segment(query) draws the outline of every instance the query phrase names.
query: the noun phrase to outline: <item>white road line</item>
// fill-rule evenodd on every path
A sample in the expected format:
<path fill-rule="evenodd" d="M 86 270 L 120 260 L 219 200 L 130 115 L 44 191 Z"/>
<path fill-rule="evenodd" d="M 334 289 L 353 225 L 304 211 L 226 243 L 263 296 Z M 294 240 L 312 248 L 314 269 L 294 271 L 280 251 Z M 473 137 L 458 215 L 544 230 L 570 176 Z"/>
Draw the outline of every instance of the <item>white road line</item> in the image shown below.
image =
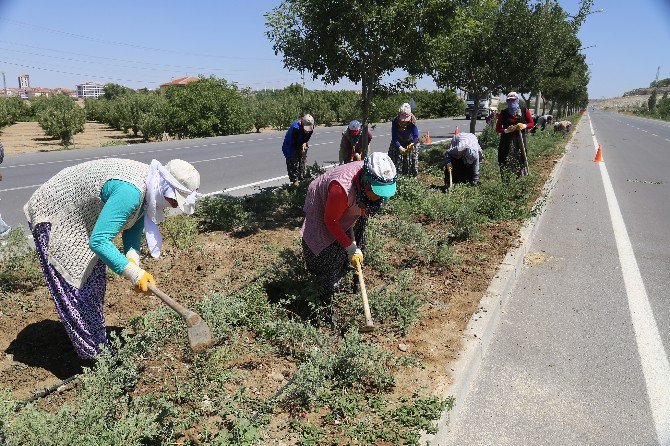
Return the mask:
<path fill-rule="evenodd" d="M 601 175 L 605 191 L 628 300 L 629 307 L 647 390 L 648 397 L 659 443 L 663 446 L 670 445 L 670 365 L 658 329 L 648 297 L 622 215 L 605 163 L 599 163 Z M 594 144 L 597 142 L 594 135 Z"/>
<path fill-rule="evenodd" d="M 0 192 L 5 192 L 19 190 L 32 188 L 36 188 L 42 185 L 43 184 L 39 184 L 35 185 L 25 186 L 20 187 L 5 189 L 0 190 Z"/>
<path fill-rule="evenodd" d="M 242 157 L 245 155 L 239 154 L 237 155 L 227 156 L 218 158 L 203 160 L 194 161 L 190 161 L 190 164 L 195 164 L 204 162 L 215 161 L 221 160 L 235 158 Z"/>
<path fill-rule="evenodd" d="M 221 190 L 213 192 L 203 194 L 202 197 L 206 197 L 215 195 L 219 195 L 237 190 L 256 186 L 264 184 L 289 178 L 287 174 L 282 176 L 276 177 L 255 182 L 242 185 L 235 186 Z M 337 164 L 329 164 L 331 165 L 321 166 L 325 169 L 329 169 L 333 167 L 337 166 Z"/>

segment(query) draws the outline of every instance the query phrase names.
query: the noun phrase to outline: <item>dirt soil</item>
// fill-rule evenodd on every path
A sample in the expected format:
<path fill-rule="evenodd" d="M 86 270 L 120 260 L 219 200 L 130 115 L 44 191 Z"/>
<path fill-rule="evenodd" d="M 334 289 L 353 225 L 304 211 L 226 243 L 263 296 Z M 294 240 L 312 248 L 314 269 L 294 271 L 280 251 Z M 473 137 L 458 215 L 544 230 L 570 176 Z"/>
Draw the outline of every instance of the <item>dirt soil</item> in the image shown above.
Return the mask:
<path fill-rule="evenodd" d="M 53 151 L 58 150 L 66 150 L 61 144 L 60 139 L 54 139 L 46 135 L 37 122 L 19 122 L 0 130 L 0 137 L 7 155 Z M 67 149 L 95 147 L 100 147 L 106 145 L 117 145 L 137 143 L 142 141 L 142 137 L 134 137 L 123 132 L 113 129 L 106 125 L 96 122 L 86 122 L 84 132 L 74 136 L 74 145 Z"/>
<path fill-rule="evenodd" d="M 442 396 L 450 381 L 446 371 L 460 350 L 460 335 L 470 319 L 479 309 L 479 301 L 508 250 L 518 244 L 521 221 L 491 223 L 484 226 L 476 239 L 452 245 L 462 262 L 448 266 L 414 269 L 413 288 L 420 292 L 426 304 L 421 318 L 404 338 L 380 330 L 369 336 L 401 356 L 412 357 L 420 360 L 421 366 L 401 369 L 396 376 L 395 394 L 412 397 L 420 389 Z M 156 276 L 159 285 L 164 291 L 188 305 L 213 291 L 229 291 L 249 281 L 277 261 L 280 248 L 299 246 L 299 228 L 291 224 L 240 238 L 225 232 L 200 233 L 193 247 L 183 250 L 172 249 L 167 239 L 163 255 L 159 260 L 143 259 L 143 265 Z M 45 287 L 39 285 L 35 291 L 0 300 L 0 388 L 11 388 L 16 399 L 24 399 L 81 371 L 81 367 L 92 365 L 78 359 L 61 324 Z M 257 354 L 243 344 L 234 347 L 240 350 L 233 366 L 244 371 L 238 380 L 258 396 L 268 397 L 288 381 L 296 366 L 284 358 Z M 135 294 L 124 279 L 109 275 L 105 306 L 108 330 L 113 331 L 128 327 L 132 318 L 163 305 L 156 297 Z M 163 361 L 158 358 L 148 366 L 158 378 L 169 371 L 171 376 L 178 376 L 188 364 L 182 361 Z M 169 384 L 157 378 L 154 390 L 146 381 L 137 386 L 137 392 L 169 391 Z M 545 159 L 535 169 L 546 180 L 558 157 Z M 369 290 L 384 283 L 372 274 L 367 280 Z M 280 427 L 274 432 L 267 432 L 270 437 L 281 438 Z M 179 357 L 182 353 L 175 351 L 163 353 Z M 280 425 L 279 420 L 274 420 L 267 429 Z M 44 404 L 49 405 L 57 402 L 50 398 Z"/>

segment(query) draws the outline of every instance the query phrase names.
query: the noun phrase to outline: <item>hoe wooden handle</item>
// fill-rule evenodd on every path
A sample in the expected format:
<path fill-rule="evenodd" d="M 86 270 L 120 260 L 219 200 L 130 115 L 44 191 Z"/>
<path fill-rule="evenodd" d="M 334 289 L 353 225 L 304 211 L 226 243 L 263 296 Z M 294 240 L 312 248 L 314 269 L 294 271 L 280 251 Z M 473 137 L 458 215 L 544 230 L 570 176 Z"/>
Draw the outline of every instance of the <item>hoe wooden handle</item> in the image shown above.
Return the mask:
<path fill-rule="evenodd" d="M 374 325 L 372 318 L 365 284 L 362 269 L 360 262 L 357 261 L 356 264 L 358 278 L 362 296 L 366 327 L 372 328 Z"/>
<path fill-rule="evenodd" d="M 186 321 L 188 326 L 191 327 L 196 324 L 201 320 L 200 316 L 196 313 L 186 308 L 163 292 L 155 286 L 149 283 L 148 285 L 149 290 L 158 297 L 166 304 L 183 317 Z"/>

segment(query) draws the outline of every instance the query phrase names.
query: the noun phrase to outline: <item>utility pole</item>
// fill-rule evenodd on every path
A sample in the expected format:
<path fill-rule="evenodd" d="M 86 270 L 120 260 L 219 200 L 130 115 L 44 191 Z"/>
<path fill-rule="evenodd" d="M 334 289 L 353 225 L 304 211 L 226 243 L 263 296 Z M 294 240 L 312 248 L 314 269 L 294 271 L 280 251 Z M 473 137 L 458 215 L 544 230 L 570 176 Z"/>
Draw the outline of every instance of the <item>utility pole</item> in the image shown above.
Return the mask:
<path fill-rule="evenodd" d="M 658 81 L 659 80 L 660 68 L 662 67 L 658 66 L 656 75 L 655 80 L 655 87 L 657 87 Z M 3 74 L 3 79 L 4 77 L 4 72 Z"/>
<path fill-rule="evenodd" d="M 7 97 L 7 89 L 5 76 L 5 72 L 3 70 L 2 74 L 3 84 L 3 88 L 4 96 Z"/>

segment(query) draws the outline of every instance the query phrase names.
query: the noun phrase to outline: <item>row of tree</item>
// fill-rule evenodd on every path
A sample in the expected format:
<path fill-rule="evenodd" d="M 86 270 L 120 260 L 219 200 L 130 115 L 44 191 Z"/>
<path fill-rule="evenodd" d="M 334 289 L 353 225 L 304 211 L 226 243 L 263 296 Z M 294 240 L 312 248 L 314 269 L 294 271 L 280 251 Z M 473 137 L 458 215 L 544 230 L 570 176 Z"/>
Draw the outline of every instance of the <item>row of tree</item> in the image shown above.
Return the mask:
<path fill-rule="evenodd" d="M 103 122 L 115 128 L 143 136 L 146 140 L 159 139 L 165 134 L 179 138 L 205 137 L 259 131 L 263 128 L 285 129 L 303 113 L 307 112 L 313 115 L 317 123 L 326 125 L 345 124 L 354 119 L 360 119 L 360 94 L 352 91 L 326 91 L 306 90 L 295 84 L 281 90 L 255 92 L 240 89 L 234 84 L 211 76 L 184 86 L 170 86 L 164 92 L 136 91 L 114 84 L 106 85 L 104 98 L 86 100 L 86 112 L 88 119 Z M 401 103 L 413 99 L 416 104 L 415 110 L 418 118 L 433 118 L 462 114 L 464 103 L 452 91 L 413 91 L 401 94 L 389 94 L 377 97 L 370 116 L 376 121 L 388 120 L 393 117 Z"/>
<path fill-rule="evenodd" d="M 479 98 L 512 90 L 542 95 L 558 108 L 559 115 L 564 109 L 585 106 L 587 102 L 588 67 L 582 54 L 578 31 L 592 7 L 592 0 L 581 0 L 579 12 L 572 17 L 554 0 L 375 0 L 351 0 L 345 3 L 329 0 L 285 0 L 266 15 L 267 36 L 272 43 L 276 54 L 282 54 L 285 68 L 311 74 L 315 79 L 334 84 L 345 78 L 362 85 L 362 116 L 367 123 L 370 119 L 375 96 L 403 88 L 422 75 L 432 76 L 439 86 L 449 89 L 460 89 L 470 92 L 478 105 Z M 382 82 L 383 78 L 397 70 L 403 70 L 409 75 L 404 81 L 389 85 Z M 477 113 L 473 113 L 470 128 L 474 132 Z"/>

